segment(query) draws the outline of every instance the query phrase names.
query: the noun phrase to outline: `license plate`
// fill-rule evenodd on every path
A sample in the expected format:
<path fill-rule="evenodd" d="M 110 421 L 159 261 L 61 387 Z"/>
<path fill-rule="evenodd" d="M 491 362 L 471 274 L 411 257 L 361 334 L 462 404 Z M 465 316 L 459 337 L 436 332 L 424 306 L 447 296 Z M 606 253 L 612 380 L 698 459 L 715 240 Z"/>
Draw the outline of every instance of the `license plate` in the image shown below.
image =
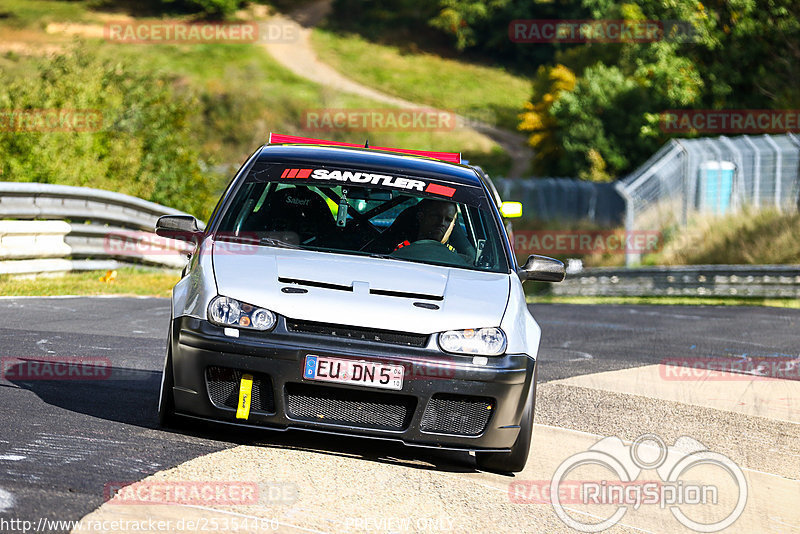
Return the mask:
<path fill-rule="evenodd" d="M 393 365 L 375 362 L 359 361 L 310 355 L 305 358 L 304 379 L 332 382 L 354 384 L 371 387 L 398 390 L 402 390 L 404 367 L 399 365 Z"/>

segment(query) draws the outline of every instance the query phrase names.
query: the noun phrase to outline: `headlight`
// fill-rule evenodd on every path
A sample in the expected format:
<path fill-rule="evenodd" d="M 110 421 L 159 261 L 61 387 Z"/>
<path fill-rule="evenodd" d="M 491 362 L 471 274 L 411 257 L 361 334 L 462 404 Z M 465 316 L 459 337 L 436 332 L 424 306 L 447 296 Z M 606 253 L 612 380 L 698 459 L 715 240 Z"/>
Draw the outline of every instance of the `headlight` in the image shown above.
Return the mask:
<path fill-rule="evenodd" d="M 447 331 L 439 334 L 438 339 L 439 345 L 443 351 L 454 353 L 460 353 L 493 356 L 500 355 L 505 351 L 507 344 L 505 333 L 499 328 L 493 327 L 489 328 L 472 329 L 452 331 Z"/>
<path fill-rule="evenodd" d="M 208 309 L 208 316 L 210 321 L 215 324 L 222 326 L 229 326 L 259 330 L 263 331 L 268 330 L 275 326 L 277 320 L 275 314 L 271 311 L 253 306 L 225 296 L 217 296 L 210 301 Z"/>

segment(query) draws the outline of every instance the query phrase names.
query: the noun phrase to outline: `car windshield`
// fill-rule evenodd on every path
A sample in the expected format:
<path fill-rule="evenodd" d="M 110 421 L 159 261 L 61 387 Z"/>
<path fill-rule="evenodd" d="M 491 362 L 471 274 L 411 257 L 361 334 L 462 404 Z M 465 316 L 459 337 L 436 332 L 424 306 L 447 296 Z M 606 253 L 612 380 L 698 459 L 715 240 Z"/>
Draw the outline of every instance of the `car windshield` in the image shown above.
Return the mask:
<path fill-rule="evenodd" d="M 499 229 L 482 188 L 420 178 L 390 176 L 367 172 L 289 168 L 280 166 L 269 171 L 251 172 L 221 215 L 215 234 L 216 239 L 239 240 L 261 245 L 370 256 L 491 272 L 508 272 L 509 264 Z M 361 181 L 353 184 L 344 182 L 343 177 Z"/>

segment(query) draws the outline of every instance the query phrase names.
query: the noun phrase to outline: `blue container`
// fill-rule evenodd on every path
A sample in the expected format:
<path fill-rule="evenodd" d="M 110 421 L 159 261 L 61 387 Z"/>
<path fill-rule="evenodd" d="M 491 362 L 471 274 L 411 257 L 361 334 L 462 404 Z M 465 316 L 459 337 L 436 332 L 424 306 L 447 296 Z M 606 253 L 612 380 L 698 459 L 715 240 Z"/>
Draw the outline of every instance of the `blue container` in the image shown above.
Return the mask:
<path fill-rule="evenodd" d="M 724 161 L 709 161 L 700 164 L 700 176 L 702 196 L 702 210 L 706 212 L 710 212 L 722 215 L 730 211 L 735 169 L 735 163 Z"/>

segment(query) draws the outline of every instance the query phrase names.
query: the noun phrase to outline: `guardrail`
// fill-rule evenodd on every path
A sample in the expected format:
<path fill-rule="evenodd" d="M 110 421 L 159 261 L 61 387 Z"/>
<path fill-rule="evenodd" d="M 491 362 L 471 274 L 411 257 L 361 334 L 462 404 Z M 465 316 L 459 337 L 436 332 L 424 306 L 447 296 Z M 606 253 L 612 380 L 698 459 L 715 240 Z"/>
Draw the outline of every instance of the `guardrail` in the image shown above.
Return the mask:
<path fill-rule="evenodd" d="M 184 213 L 178 210 L 119 193 L 81 187 L 34 183 L 0 182 L 0 220 L 0 242 L 0 274 L 29 274 L 78 270 L 114 269 L 124 265 L 145 265 L 180 269 L 186 264 L 186 254 L 191 248 L 189 244 L 156 236 L 153 230 L 157 219 L 163 215 Z"/>
<path fill-rule="evenodd" d="M 561 296 L 687 296 L 793 298 L 800 298 L 800 265 L 696 265 L 690 266 L 641 267 L 628 269 L 622 268 L 590 268 L 568 274 L 564 282 L 552 286 L 553 294 Z"/>

